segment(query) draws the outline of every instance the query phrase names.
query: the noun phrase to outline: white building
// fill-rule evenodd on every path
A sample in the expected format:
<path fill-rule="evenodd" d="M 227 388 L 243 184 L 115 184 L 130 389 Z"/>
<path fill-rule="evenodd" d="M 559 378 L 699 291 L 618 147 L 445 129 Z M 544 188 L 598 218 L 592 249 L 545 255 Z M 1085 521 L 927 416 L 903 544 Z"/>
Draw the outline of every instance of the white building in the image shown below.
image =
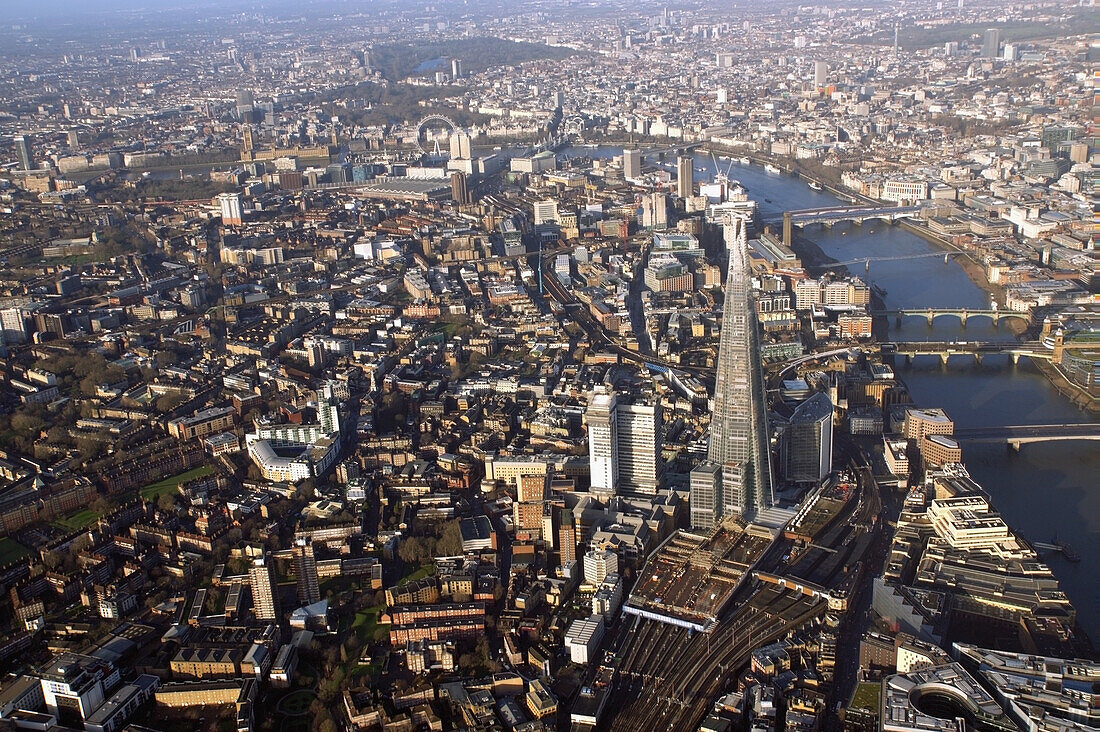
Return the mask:
<path fill-rule="evenodd" d="M 585 619 L 578 619 L 573 621 L 568 628 L 565 635 L 565 644 L 569 651 L 570 659 L 573 663 L 586 664 L 595 658 L 604 634 L 604 618 L 598 614 Z"/>
<path fill-rule="evenodd" d="M 333 385 L 327 383 L 317 394 L 318 403 L 317 408 L 318 420 L 317 424 L 284 424 L 258 427 L 256 432 L 245 436 L 248 454 L 267 480 L 296 482 L 322 474 L 334 465 L 339 455 L 342 442 L 339 411 Z"/>
<path fill-rule="evenodd" d="M 551 200 L 539 201 L 534 204 L 534 224 L 537 225 L 549 223 L 554 224 L 558 223 L 558 205 L 557 201 Z"/>
<path fill-rule="evenodd" d="M 616 414 L 617 401 L 615 395 L 598 388 L 590 397 L 586 414 L 588 430 L 591 485 L 592 492 L 612 496 L 618 483 L 618 463 L 616 459 L 616 453 L 618 442 L 618 428 Z"/>
<path fill-rule="evenodd" d="M 222 224 L 228 226 L 240 226 L 243 222 L 243 217 L 241 199 L 240 194 L 236 193 L 227 192 L 216 195 L 215 199 L 219 207 Z"/>
<path fill-rule="evenodd" d="M 597 586 L 604 582 L 607 577 L 612 574 L 617 574 L 619 568 L 618 555 L 612 549 L 593 549 L 585 553 L 583 560 L 583 570 L 585 582 L 591 585 Z"/>
<path fill-rule="evenodd" d="M 606 624 L 614 621 L 618 614 L 621 606 L 623 595 L 622 577 L 616 572 L 606 575 L 592 599 L 592 613 L 603 617 Z"/>
<path fill-rule="evenodd" d="M 663 474 L 663 461 L 661 455 L 662 427 L 662 412 L 659 404 L 630 403 L 619 403 L 616 410 L 617 436 L 617 463 L 618 481 L 616 493 L 653 496 L 658 492 Z"/>

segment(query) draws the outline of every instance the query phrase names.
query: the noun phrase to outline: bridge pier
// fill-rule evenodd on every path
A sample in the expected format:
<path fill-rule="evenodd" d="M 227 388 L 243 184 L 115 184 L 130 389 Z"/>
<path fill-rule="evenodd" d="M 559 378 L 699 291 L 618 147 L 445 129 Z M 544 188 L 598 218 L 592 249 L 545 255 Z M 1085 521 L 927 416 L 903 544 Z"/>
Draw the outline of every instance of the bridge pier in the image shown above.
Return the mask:
<path fill-rule="evenodd" d="M 1019 453 L 1022 445 L 1021 441 L 1017 440 L 1008 440 L 1008 447 L 1012 452 Z"/>
<path fill-rule="evenodd" d="M 1017 366 L 1020 355 L 1016 352 L 1011 352 L 1010 355 L 1013 366 Z"/>
<path fill-rule="evenodd" d="M 926 314 L 926 318 L 929 329 L 934 325 L 935 313 L 933 309 L 928 309 Z"/>
<path fill-rule="evenodd" d="M 942 368 L 947 368 L 948 362 L 950 355 L 951 354 L 944 352 L 939 354 L 940 355 L 941 365 Z"/>
<path fill-rule="evenodd" d="M 967 321 L 968 313 L 966 309 L 963 309 L 960 314 L 960 319 L 962 328 L 965 329 L 967 325 Z"/>
<path fill-rule="evenodd" d="M 995 310 L 991 317 L 994 328 L 998 328 L 999 324 L 1000 317 L 998 312 Z"/>
<path fill-rule="evenodd" d="M 896 327 L 900 329 L 902 325 L 902 317 L 899 313 L 899 315 L 897 315 L 895 319 Z"/>

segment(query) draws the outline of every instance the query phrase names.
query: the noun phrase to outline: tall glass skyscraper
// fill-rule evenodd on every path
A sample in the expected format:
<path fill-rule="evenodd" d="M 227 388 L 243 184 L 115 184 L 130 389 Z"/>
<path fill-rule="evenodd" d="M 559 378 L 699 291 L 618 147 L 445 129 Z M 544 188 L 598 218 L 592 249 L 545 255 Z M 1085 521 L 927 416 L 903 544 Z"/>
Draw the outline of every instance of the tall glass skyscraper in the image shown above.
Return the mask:
<path fill-rule="evenodd" d="M 729 257 L 716 377 L 716 383 L 707 461 L 693 471 L 690 482 L 692 524 L 700 528 L 712 528 L 727 514 L 751 514 L 772 504 L 772 473 L 765 410 L 762 376 L 758 356 L 757 328 L 750 296 L 750 273 L 747 256 L 747 218 L 737 213 L 724 212 L 723 231 Z"/>

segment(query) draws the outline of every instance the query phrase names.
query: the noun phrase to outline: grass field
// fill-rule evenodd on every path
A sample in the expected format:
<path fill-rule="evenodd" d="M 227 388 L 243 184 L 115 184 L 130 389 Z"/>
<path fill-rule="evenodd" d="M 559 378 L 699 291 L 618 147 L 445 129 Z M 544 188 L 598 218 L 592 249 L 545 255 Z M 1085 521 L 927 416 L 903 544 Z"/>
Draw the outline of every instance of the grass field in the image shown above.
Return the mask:
<path fill-rule="evenodd" d="M 170 477 L 144 487 L 140 491 L 141 497 L 147 500 L 155 500 L 162 494 L 175 491 L 181 483 L 197 478 L 212 474 L 213 470 L 208 466 L 200 466 L 175 476 Z"/>
<path fill-rule="evenodd" d="M 435 568 L 433 564 L 427 564 L 405 575 L 398 583 L 399 585 L 425 578 L 433 573 Z"/>
<path fill-rule="evenodd" d="M 385 606 L 380 605 L 357 612 L 351 628 L 356 631 L 360 638 L 366 642 L 376 640 L 376 636 L 384 632 L 383 625 L 378 622 L 380 615 Z M 387 623 L 384 627 L 388 627 Z"/>
<path fill-rule="evenodd" d="M 5 566 L 26 556 L 31 553 L 28 549 L 11 538 L 4 537 L 0 539 L 0 566 Z"/>
<path fill-rule="evenodd" d="M 859 684 L 854 693 L 850 707 L 860 709 L 869 709 L 874 710 L 878 708 L 881 686 L 877 683 L 864 682 Z"/>
<path fill-rule="evenodd" d="M 98 514 L 90 509 L 83 509 L 51 523 L 69 531 L 77 531 L 87 527 L 93 523 L 99 518 Z"/>

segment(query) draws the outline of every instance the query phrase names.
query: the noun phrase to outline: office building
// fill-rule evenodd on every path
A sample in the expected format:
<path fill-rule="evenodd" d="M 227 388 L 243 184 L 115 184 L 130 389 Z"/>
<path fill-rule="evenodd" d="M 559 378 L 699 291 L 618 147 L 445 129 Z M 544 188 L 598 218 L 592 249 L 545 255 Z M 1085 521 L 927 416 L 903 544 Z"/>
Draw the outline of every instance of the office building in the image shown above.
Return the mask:
<path fill-rule="evenodd" d="M 612 549 L 593 549 L 585 553 L 583 560 L 583 570 L 585 583 L 599 586 L 609 574 L 617 573 L 619 568 L 618 555 Z"/>
<path fill-rule="evenodd" d="M 906 439 L 915 440 L 919 443 L 927 435 L 952 435 L 954 430 L 954 424 L 945 411 L 939 408 L 920 409 L 912 408 L 907 411 L 904 418 L 903 433 Z"/>
<path fill-rule="evenodd" d="M 111 663 L 92 657 L 69 652 L 64 652 L 54 657 L 50 663 L 41 669 L 38 674 L 47 711 L 57 717 L 58 722 L 64 725 L 84 727 L 83 722 L 106 701 L 107 695 L 120 684 L 119 672 Z"/>
<path fill-rule="evenodd" d="M 297 594 L 299 602 L 306 605 L 318 602 L 321 598 L 317 565 L 311 538 L 297 538 L 293 551 L 294 555 L 294 568 L 297 584 Z"/>
<path fill-rule="evenodd" d="M 662 428 L 662 412 L 659 403 L 649 404 L 639 400 L 631 403 L 619 399 L 616 410 L 617 436 L 617 450 L 616 455 L 618 482 L 616 493 L 620 495 L 655 496 L 660 488 L 663 475 L 663 462 L 661 454 Z"/>
<path fill-rule="evenodd" d="M 249 570 L 249 576 L 252 593 L 255 619 L 267 621 L 279 621 L 279 610 L 278 591 L 273 566 L 268 558 L 256 558 Z"/>
<path fill-rule="evenodd" d="M 577 560 L 577 537 L 573 513 L 565 508 L 554 506 L 551 510 L 557 513 L 558 521 L 558 532 L 557 539 L 561 565 L 565 566 Z"/>
<path fill-rule="evenodd" d="M 451 73 L 452 79 L 460 79 L 463 75 L 463 67 L 462 60 L 456 58 L 451 60 Z"/>
<path fill-rule="evenodd" d="M 240 226 L 243 222 L 241 199 L 240 194 L 236 193 L 227 192 L 216 195 L 215 199 L 219 205 L 222 224 L 225 226 Z"/>
<path fill-rule="evenodd" d="M 782 438 L 781 462 L 784 479 L 793 482 L 821 482 L 831 471 L 833 405 L 826 393 L 818 392 L 797 407 Z"/>
<path fill-rule="evenodd" d="M 641 177 L 642 161 L 642 151 L 638 149 L 623 149 L 623 174 L 625 179 L 629 180 Z"/>
<path fill-rule="evenodd" d="M 450 153 L 450 158 L 468 160 L 472 158 L 471 143 L 471 139 L 469 134 L 463 131 L 456 131 L 449 137 Z"/>
<path fill-rule="evenodd" d="M 342 444 L 342 436 L 339 409 L 339 402 L 333 382 L 329 382 L 316 391 L 317 422 L 310 424 L 287 423 L 264 426 L 258 424 L 256 432 L 246 435 L 245 441 L 249 456 L 268 480 L 295 482 L 320 475 L 335 466 Z"/>
<path fill-rule="evenodd" d="M 694 187 L 693 168 L 693 158 L 689 155 L 685 155 L 678 158 L 677 165 L 677 195 L 681 198 L 690 198 L 693 194 Z"/>
<path fill-rule="evenodd" d="M 590 397 L 586 413 L 586 417 L 588 432 L 591 485 L 592 492 L 605 495 L 613 495 L 618 481 L 618 463 L 616 456 L 618 441 L 618 427 L 616 411 L 617 400 L 615 395 L 602 389 L 596 389 Z"/>
<path fill-rule="evenodd" d="M 0 300 L 0 341 L 4 344 L 15 344 L 27 342 L 28 337 L 27 320 L 41 305 L 26 298 L 16 297 Z"/>
<path fill-rule="evenodd" d="M 594 615 L 587 618 L 578 618 L 571 623 L 565 633 L 564 644 L 568 648 L 571 662 L 579 664 L 587 664 L 591 661 L 596 660 L 596 653 L 604 634 L 604 621 L 602 615 Z"/>
<path fill-rule="evenodd" d="M 936 467 L 952 463 L 958 463 L 962 461 L 961 447 L 957 441 L 948 435 L 930 434 L 924 436 L 920 442 L 920 448 L 922 463 L 925 468 Z"/>
<path fill-rule="evenodd" d="M 829 68 L 827 63 L 823 61 L 814 61 L 814 85 L 817 90 L 826 87 Z"/>
<path fill-rule="evenodd" d="M 551 200 L 536 202 L 534 205 L 534 223 L 536 226 L 542 224 L 556 224 L 558 219 L 558 205 L 556 201 Z"/>
<path fill-rule="evenodd" d="M 998 57 L 1000 45 L 1000 33 L 999 29 L 992 28 L 986 30 L 984 36 L 982 50 L 982 57 L 994 59 Z"/>
<path fill-rule="evenodd" d="M 884 732 L 953 732 L 963 726 L 960 720 L 966 720 L 965 729 L 986 730 L 1006 730 L 1015 728 L 995 699 L 958 663 L 953 663 L 915 670 L 907 674 L 888 676 L 882 683 L 880 707 L 882 711 L 882 722 L 879 728 Z"/>
<path fill-rule="evenodd" d="M 586 418 L 588 426 L 591 485 L 592 492 L 605 495 L 655 496 L 659 489 L 663 475 L 663 462 L 661 458 L 662 412 L 659 404 L 651 404 L 642 399 L 631 400 L 598 388 L 590 397 Z"/>
<path fill-rule="evenodd" d="M 20 169 L 26 171 L 34 168 L 29 139 L 24 135 L 17 135 L 13 140 Z"/>
<path fill-rule="evenodd" d="M 451 192 L 451 197 L 456 204 L 463 205 L 470 203 L 467 187 L 467 179 L 465 173 L 458 171 L 453 171 L 450 176 Z"/>
<path fill-rule="evenodd" d="M 646 229 L 657 230 L 665 230 L 668 224 L 667 201 L 666 195 L 661 192 L 653 192 L 644 197 L 642 203 L 642 215 L 641 226 Z"/>
<path fill-rule="evenodd" d="M 236 106 L 237 118 L 241 121 L 250 122 L 254 107 L 254 100 L 252 91 L 248 90 L 242 90 L 237 92 Z"/>
<path fill-rule="evenodd" d="M 721 466 L 715 463 L 705 461 L 691 471 L 689 478 L 689 486 L 690 494 L 689 505 L 691 518 L 690 522 L 692 526 L 706 529 L 713 528 L 721 513 L 722 496 L 721 491 Z"/>
<path fill-rule="evenodd" d="M 758 351 L 755 314 L 749 295 L 749 271 L 747 259 L 747 219 L 744 215 L 728 212 L 723 214 L 724 239 L 729 252 L 729 261 L 719 345 L 715 392 L 711 421 L 707 461 L 693 470 L 690 478 L 692 523 L 698 528 L 714 527 L 727 514 L 752 514 L 772 504 L 772 472 Z"/>

